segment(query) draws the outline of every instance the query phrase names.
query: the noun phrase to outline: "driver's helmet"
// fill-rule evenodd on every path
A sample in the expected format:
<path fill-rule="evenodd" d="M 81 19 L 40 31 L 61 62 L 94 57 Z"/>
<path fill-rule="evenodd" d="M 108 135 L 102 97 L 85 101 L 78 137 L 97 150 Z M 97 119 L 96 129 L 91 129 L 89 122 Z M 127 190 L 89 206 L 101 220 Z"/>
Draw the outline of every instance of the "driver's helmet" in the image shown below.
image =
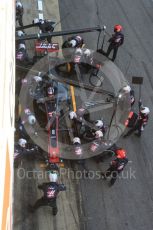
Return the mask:
<path fill-rule="evenodd" d="M 24 148 L 26 147 L 27 141 L 25 139 L 21 138 L 18 140 L 19 147 L 20 146 Z"/>
<path fill-rule="evenodd" d="M 49 97 L 54 95 L 54 88 L 53 87 L 48 87 L 47 92 L 47 93 Z"/>

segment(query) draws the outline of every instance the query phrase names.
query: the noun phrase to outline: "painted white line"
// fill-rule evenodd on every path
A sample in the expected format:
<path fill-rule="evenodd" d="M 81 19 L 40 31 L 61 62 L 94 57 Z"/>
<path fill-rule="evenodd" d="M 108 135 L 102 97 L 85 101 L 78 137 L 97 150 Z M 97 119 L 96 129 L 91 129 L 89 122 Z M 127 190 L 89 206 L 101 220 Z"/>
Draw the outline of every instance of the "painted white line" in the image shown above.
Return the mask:
<path fill-rule="evenodd" d="M 38 11 L 42 11 L 42 12 L 37 15 L 39 15 L 39 19 L 43 19 L 42 20 L 44 19 L 43 15 L 43 4 L 42 0 L 37 0 L 38 4 Z"/>
<path fill-rule="evenodd" d="M 39 19 L 43 19 L 42 20 L 44 19 L 43 14 L 44 13 L 39 13 Z"/>
<path fill-rule="evenodd" d="M 43 11 L 43 5 L 41 0 L 38 0 L 38 9 L 39 11 Z"/>

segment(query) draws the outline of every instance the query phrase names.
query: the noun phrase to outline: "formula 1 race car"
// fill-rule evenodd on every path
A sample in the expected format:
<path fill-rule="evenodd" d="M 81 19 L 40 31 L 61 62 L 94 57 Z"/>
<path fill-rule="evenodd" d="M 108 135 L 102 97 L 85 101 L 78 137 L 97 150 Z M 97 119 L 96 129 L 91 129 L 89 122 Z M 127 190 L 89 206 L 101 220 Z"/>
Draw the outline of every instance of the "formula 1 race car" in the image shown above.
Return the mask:
<path fill-rule="evenodd" d="M 68 91 L 67 86 L 63 84 L 54 80 L 49 79 L 47 75 L 40 77 L 39 82 L 36 87 L 32 88 L 34 84 L 32 82 L 29 86 L 29 93 L 30 97 L 32 97 L 34 101 L 34 104 L 37 108 L 36 117 L 40 117 L 40 119 L 45 116 L 41 116 L 42 113 L 46 116 L 47 113 L 47 125 L 45 125 L 45 129 L 48 133 L 48 153 L 49 163 L 59 163 L 60 161 L 60 151 L 58 142 L 59 140 L 59 118 L 62 113 L 62 103 L 66 103 L 68 107 L 69 105 L 69 100 L 70 100 Z M 45 121 L 46 123 L 46 118 Z"/>

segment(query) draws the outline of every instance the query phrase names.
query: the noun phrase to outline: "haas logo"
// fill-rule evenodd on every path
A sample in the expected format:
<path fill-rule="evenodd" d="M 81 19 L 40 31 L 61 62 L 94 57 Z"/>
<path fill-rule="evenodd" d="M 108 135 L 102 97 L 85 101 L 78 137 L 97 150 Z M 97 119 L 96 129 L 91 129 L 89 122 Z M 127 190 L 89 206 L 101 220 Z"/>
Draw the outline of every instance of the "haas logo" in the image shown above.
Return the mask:
<path fill-rule="evenodd" d="M 54 198 L 55 196 L 55 190 L 50 188 L 49 188 L 47 192 L 47 198 Z"/>
<path fill-rule="evenodd" d="M 58 49 L 58 44 L 53 44 L 55 43 L 51 44 L 41 43 L 36 45 L 38 46 L 35 48 L 49 49 Z"/>
<path fill-rule="evenodd" d="M 120 43 L 121 39 L 122 38 L 118 38 L 114 41 L 117 43 Z"/>
<path fill-rule="evenodd" d="M 121 165 L 117 168 L 119 171 L 123 169 L 124 167 L 123 163 L 122 165 Z"/>

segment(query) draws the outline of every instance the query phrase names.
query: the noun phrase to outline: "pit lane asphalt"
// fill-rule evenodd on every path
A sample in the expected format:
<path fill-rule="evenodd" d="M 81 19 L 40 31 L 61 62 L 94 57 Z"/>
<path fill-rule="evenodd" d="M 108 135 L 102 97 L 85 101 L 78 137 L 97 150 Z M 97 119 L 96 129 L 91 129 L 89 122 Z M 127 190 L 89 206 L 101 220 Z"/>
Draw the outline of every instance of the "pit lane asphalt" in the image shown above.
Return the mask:
<path fill-rule="evenodd" d="M 131 162 L 127 166 L 125 172 L 130 174 L 130 171 L 134 172 L 134 177 L 126 179 L 119 179 L 113 187 L 108 187 L 107 182 L 105 181 L 93 179 L 83 179 L 79 181 L 82 200 L 81 225 L 80 230 L 136 230 L 153 230 L 153 224 L 153 161 L 152 140 L 153 120 L 152 116 L 153 112 L 153 81 L 152 70 L 153 54 L 152 56 L 153 45 L 152 41 L 153 33 L 153 16 L 152 12 L 153 8 L 153 2 L 150 0 L 137 0 L 133 1 L 117 0 L 93 0 L 64 0 L 59 1 L 60 11 L 60 17 L 63 18 L 66 13 L 71 13 L 62 23 L 62 30 L 70 29 L 91 27 L 99 24 L 107 26 L 107 30 L 111 35 L 114 25 L 119 23 L 124 27 L 125 42 L 118 52 L 118 56 L 115 62 L 123 72 L 130 83 L 133 75 L 144 77 L 144 83 L 142 89 L 142 96 L 143 104 L 149 107 L 151 111 L 149 123 L 140 139 L 134 136 L 134 135 L 126 139 L 121 139 L 118 143 L 128 151 L 128 157 Z M 95 33 L 83 35 L 87 47 L 92 48 L 96 48 L 96 38 Z M 91 160 L 87 160 L 87 167 L 91 170 L 103 170 L 108 167 L 108 163 L 97 165 Z M 133 85 L 136 95 L 138 101 L 138 86 Z M 137 101 L 133 109 L 138 110 Z M 107 42 L 104 47 L 106 50 Z"/>

